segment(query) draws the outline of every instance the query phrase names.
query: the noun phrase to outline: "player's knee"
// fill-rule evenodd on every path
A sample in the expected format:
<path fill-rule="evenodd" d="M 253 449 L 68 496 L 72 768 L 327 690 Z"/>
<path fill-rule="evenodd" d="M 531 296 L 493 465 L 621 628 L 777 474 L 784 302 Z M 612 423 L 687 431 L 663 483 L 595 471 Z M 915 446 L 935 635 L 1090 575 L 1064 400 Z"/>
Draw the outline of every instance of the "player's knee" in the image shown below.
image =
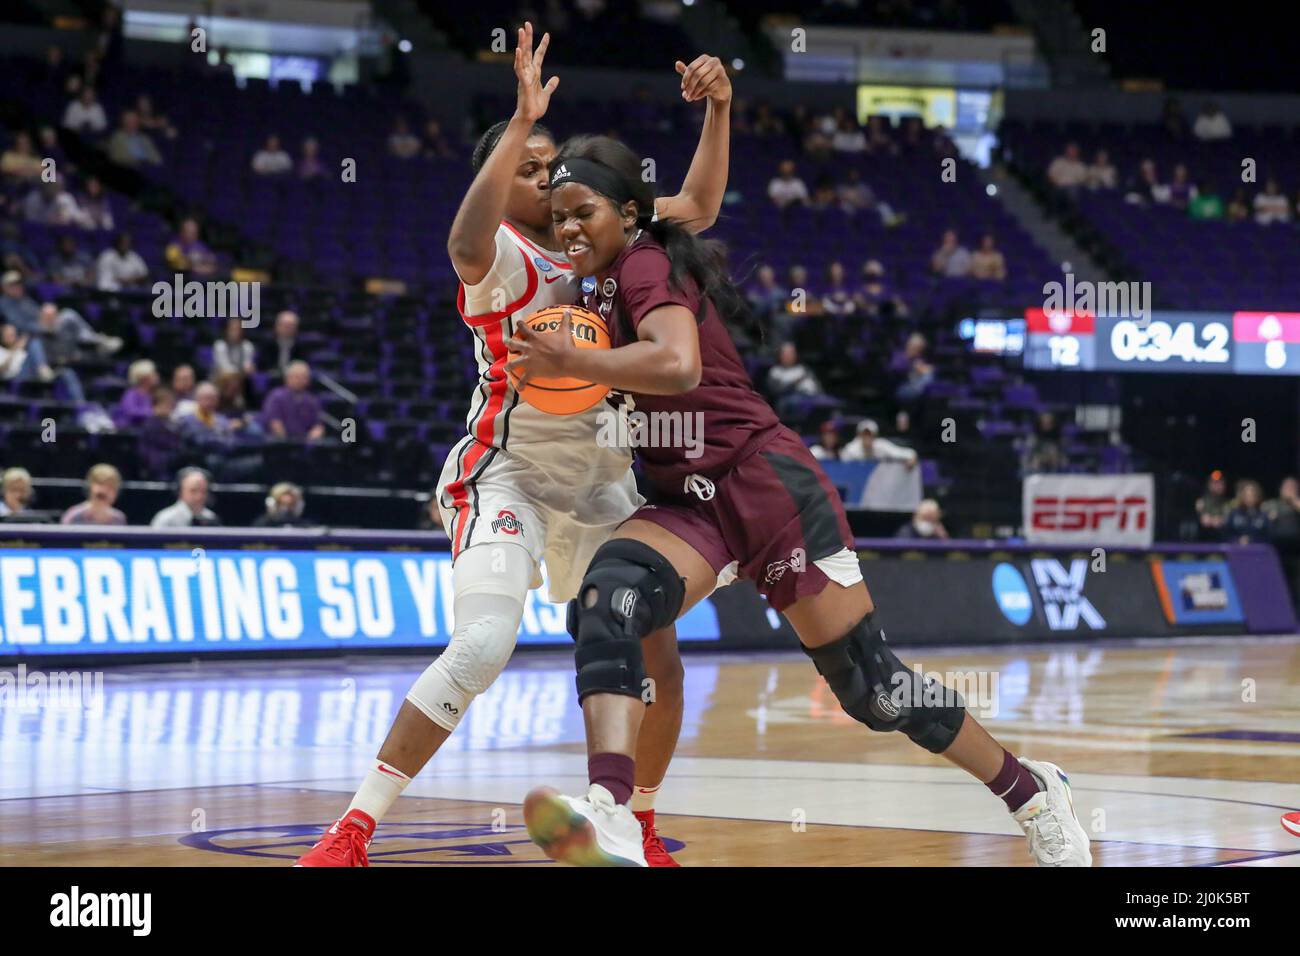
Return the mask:
<path fill-rule="evenodd" d="M 670 706 L 680 705 L 684 697 L 684 668 L 673 634 L 662 639 L 654 638 L 642 642 L 647 685 L 643 699 L 648 698 L 646 703 L 658 703 Z"/>
<path fill-rule="evenodd" d="M 450 731 L 457 726 L 474 698 L 488 689 L 503 670 L 515 646 L 517 623 L 507 615 L 470 616 L 457 625 L 447 649 L 425 671 L 408 692 L 406 699 L 437 724 Z"/>
<path fill-rule="evenodd" d="M 580 701 L 592 693 L 611 693 L 642 698 L 647 688 L 641 640 L 650 632 L 674 622 L 684 599 L 684 585 L 667 558 L 646 544 L 630 539 L 614 539 L 601 546 L 594 556 L 575 599 L 569 604 L 568 627 L 576 642 L 577 688 Z"/>
<path fill-rule="evenodd" d="M 843 637 L 822 647 L 804 649 L 828 684 L 845 712 L 871 729 L 882 732 L 901 731 L 916 743 L 933 753 L 942 753 L 950 746 L 960 730 L 965 718 L 964 702 L 956 691 L 924 680 L 900 661 L 887 644 L 883 633 L 868 615 Z"/>

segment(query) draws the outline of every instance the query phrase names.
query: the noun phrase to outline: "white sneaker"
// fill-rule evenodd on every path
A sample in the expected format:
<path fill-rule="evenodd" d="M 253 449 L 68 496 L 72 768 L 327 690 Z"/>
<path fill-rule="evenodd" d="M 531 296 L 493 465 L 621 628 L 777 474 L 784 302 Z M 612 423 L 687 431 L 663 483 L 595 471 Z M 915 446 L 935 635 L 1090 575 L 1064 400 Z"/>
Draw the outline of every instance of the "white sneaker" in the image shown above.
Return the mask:
<path fill-rule="evenodd" d="M 1039 866 L 1060 867 L 1092 867 L 1088 836 L 1074 812 L 1068 778 L 1059 767 L 1051 763 L 1017 758 L 1045 787 L 1012 814 L 1028 838 L 1030 852 Z"/>
<path fill-rule="evenodd" d="M 536 788 L 527 795 L 524 805 L 524 816 L 530 838 L 552 859 L 578 866 L 648 866 L 644 855 L 641 826 L 627 806 L 616 803 L 608 789 L 593 783 L 584 798 L 569 797 L 547 787 Z"/>

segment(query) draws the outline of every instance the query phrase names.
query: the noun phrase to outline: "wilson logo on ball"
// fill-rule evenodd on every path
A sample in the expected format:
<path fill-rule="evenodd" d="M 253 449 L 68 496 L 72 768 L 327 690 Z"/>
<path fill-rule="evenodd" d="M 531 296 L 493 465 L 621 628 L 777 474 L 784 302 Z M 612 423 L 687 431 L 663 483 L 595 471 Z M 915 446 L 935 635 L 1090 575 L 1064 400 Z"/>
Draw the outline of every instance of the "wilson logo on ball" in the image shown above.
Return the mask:
<path fill-rule="evenodd" d="M 529 377 L 521 389 L 516 369 L 511 369 L 508 374 L 521 399 L 540 411 L 557 415 L 571 415 L 585 412 L 603 400 L 610 390 L 608 386 L 571 377 Z M 564 328 L 565 312 L 569 313 L 573 342 L 579 349 L 607 349 L 611 347 L 608 327 L 602 317 L 596 313 L 576 305 L 548 307 L 532 314 L 524 322 L 533 333 L 550 334 Z M 513 360 L 518 353 L 510 352 L 508 358 Z"/>

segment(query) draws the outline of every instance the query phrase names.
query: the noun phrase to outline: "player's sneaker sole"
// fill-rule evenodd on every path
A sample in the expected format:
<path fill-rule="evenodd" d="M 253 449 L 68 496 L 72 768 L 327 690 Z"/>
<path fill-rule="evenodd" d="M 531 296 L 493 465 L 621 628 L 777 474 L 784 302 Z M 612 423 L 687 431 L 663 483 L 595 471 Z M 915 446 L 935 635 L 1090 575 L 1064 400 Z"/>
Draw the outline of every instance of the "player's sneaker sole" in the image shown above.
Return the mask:
<path fill-rule="evenodd" d="M 640 866 L 636 861 L 608 853 L 598 843 L 594 826 L 588 819 L 578 812 L 555 790 L 543 787 L 535 789 L 528 794 L 524 803 L 524 818 L 529 836 L 550 859 L 581 867 Z"/>

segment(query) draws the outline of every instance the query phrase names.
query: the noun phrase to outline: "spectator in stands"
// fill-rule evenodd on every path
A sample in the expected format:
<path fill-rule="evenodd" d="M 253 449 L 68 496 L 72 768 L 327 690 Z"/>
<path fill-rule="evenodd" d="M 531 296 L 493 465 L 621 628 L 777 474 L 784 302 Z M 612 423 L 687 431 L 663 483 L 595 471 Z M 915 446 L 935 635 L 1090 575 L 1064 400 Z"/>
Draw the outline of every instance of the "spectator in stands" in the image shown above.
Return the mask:
<path fill-rule="evenodd" d="M 1213 193 L 1198 192 L 1188 203 L 1189 218 L 1199 220 L 1220 220 L 1224 218 L 1224 208 L 1222 200 L 1219 196 Z"/>
<path fill-rule="evenodd" d="M 319 142 L 313 137 L 308 137 L 302 143 L 300 156 L 297 167 L 297 174 L 301 179 L 306 180 L 325 177 L 327 170 L 319 155 Z"/>
<path fill-rule="evenodd" d="M 1248 479 L 1238 483 L 1236 505 L 1228 512 L 1224 525 L 1225 540 L 1241 544 L 1261 543 L 1268 541 L 1269 524 L 1267 515 L 1262 508 L 1262 489 L 1258 482 Z"/>
<path fill-rule="evenodd" d="M 747 297 L 751 310 L 760 325 L 773 331 L 783 341 L 787 340 L 793 325 L 788 308 L 791 302 L 789 290 L 780 285 L 775 278 L 775 271 L 770 265 L 764 264 L 758 269 L 756 274 L 757 284 L 748 292 Z"/>
<path fill-rule="evenodd" d="M 23 467 L 12 467 L 5 470 L 0 478 L 0 487 L 4 493 L 0 501 L 0 517 L 11 522 L 21 518 L 30 511 L 29 506 L 33 496 L 33 483 L 31 474 Z"/>
<path fill-rule="evenodd" d="M 423 154 L 426 159 L 447 159 L 455 157 L 455 153 L 451 147 L 450 143 L 442 131 L 440 122 L 436 119 L 431 118 L 426 121 L 424 132 L 424 143 Z"/>
<path fill-rule="evenodd" d="M 196 374 L 194 368 L 187 364 L 181 364 L 174 369 L 171 379 L 171 390 L 175 405 L 172 415 L 173 421 L 178 422 L 187 417 L 193 415 L 197 407 L 196 382 Z"/>
<path fill-rule="evenodd" d="M 87 500 L 66 510 L 59 521 L 62 525 L 127 525 L 125 514 L 114 507 L 120 491 L 122 482 L 121 474 L 114 466 L 101 463 L 92 467 L 85 478 L 88 490 Z"/>
<path fill-rule="evenodd" d="M 305 506 L 305 497 L 302 489 L 291 482 L 280 482 L 270 488 L 266 502 L 266 512 L 253 521 L 253 527 L 315 527 L 313 523 L 303 517 Z"/>
<path fill-rule="evenodd" d="M 1216 470 L 1209 475 L 1203 494 L 1196 500 L 1195 505 L 1202 538 L 1208 540 L 1220 540 L 1225 523 L 1232 504 L 1226 493 L 1227 487 L 1222 471 Z"/>
<path fill-rule="evenodd" d="M 108 121 L 103 107 L 98 100 L 95 90 L 88 86 L 82 88 L 78 96 L 67 104 L 62 119 L 62 126 L 75 133 L 81 134 L 88 133 L 96 135 L 101 134 L 108 128 Z"/>
<path fill-rule="evenodd" d="M 231 444 L 235 437 L 235 429 L 228 418 L 218 411 L 219 395 L 217 388 L 213 383 L 204 380 L 195 387 L 194 409 L 190 414 L 182 417 L 178 424 L 179 433 L 187 446 L 197 451 L 214 452 Z"/>
<path fill-rule="evenodd" d="M 1244 187 L 1238 187 L 1226 208 L 1226 219 L 1230 222 L 1240 222 L 1248 220 L 1251 216 L 1251 210 Z"/>
<path fill-rule="evenodd" d="M 862 268 L 862 282 L 856 294 L 859 309 L 873 317 L 896 318 L 906 318 L 909 313 L 908 307 L 900 295 L 893 291 L 886 280 L 884 265 L 877 260 L 872 259 L 865 262 Z"/>
<path fill-rule="evenodd" d="M 277 438 L 286 438 L 316 440 L 324 435 L 324 425 L 321 420 L 323 409 L 319 399 L 308 390 L 311 380 L 311 369 L 305 361 L 293 361 L 285 369 L 285 384 L 271 391 L 264 404 L 261 416 L 263 427 L 268 434 Z"/>
<path fill-rule="evenodd" d="M 768 197 L 777 207 L 784 210 L 792 205 L 809 205 L 810 199 L 807 187 L 803 180 L 796 175 L 796 168 L 793 160 L 783 160 L 778 167 L 778 175 L 768 183 Z"/>
<path fill-rule="evenodd" d="M 1004 281 L 1008 275 L 1005 260 L 1001 251 L 997 249 L 995 237 L 991 234 L 985 234 L 981 239 L 980 246 L 971 258 L 970 269 L 970 274 L 974 279 L 989 281 Z"/>
<path fill-rule="evenodd" d="M 787 342 L 780 346 L 777 363 L 769 371 L 767 378 L 767 387 L 777 411 L 782 418 L 789 417 L 790 412 L 799 405 L 799 400 L 824 395 L 823 390 L 815 375 L 799 359 L 794 343 Z"/>
<path fill-rule="evenodd" d="M 1262 225 L 1269 225 L 1273 223 L 1285 223 L 1290 221 L 1291 215 L 1290 203 L 1286 195 L 1282 193 L 1276 180 L 1270 177 L 1267 181 L 1264 191 L 1256 195 L 1254 201 L 1254 218 L 1256 223 Z"/>
<path fill-rule="evenodd" d="M 1270 541 L 1293 549 L 1300 542 L 1300 480 L 1293 476 L 1288 476 L 1281 482 L 1277 497 L 1264 503 L 1263 510 L 1268 520 Z"/>
<path fill-rule="evenodd" d="M 87 230 L 113 230 L 114 220 L 110 203 L 101 181 L 96 176 L 87 178 L 84 192 L 77 200 L 81 215 L 76 224 Z"/>
<path fill-rule="evenodd" d="M 837 200 L 837 194 L 834 182 L 829 174 L 824 172 L 819 175 L 814 184 L 814 189 L 812 197 L 808 204 L 809 208 L 819 212 L 835 207 Z"/>
<path fill-rule="evenodd" d="M 907 405 L 921 400 L 935 378 L 935 367 L 926 360 L 926 350 L 929 344 L 919 331 L 907 335 L 907 342 L 901 355 L 894 359 L 893 367 L 902 369 L 904 380 L 894 395 Z"/>
<path fill-rule="evenodd" d="M 251 160 L 251 168 L 254 174 L 262 176 L 278 176 L 292 172 L 294 167 L 293 158 L 283 149 L 278 135 L 272 134 L 267 136 L 262 148 L 255 152 Z"/>
<path fill-rule="evenodd" d="M 911 520 L 899 528 L 894 537 L 904 539 L 946 540 L 950 537 L 942 522 L 942 513 L 937 502 L 933 499 L 924 499 L 917 505 Z"/>
<path fill-rule="evenodd" d="M 259 366 L 267 371 L 274 370 L 281 372 L 293 361 L 302 358 L 303 348 L 298 339 L 299 319 L 296 313 L 290 310 L 284 310 L 277 314 L 274 326 L 274 338 L 265 349 Z"/>
<path fill-rule="evenodd" d="M 23 241 L 19 224 L 13 219 L 0 221 L 0 257 L 3 263 L 2 272 L 17 272 L 21 281 L 31 281 L 38 277 L 38 271 L 35 267 L 35 258 Z M 3 206 L 3 197 L 0 193 L 0 206 Z"/>
<path fill-rule="evenodd" d="M 39 180 L 42 172 L 42 157 L 35 152 L 30 135 L 23 130 L 15 134 L 13 143 L 0 156 L 0 173 L 7 183 L 25 183 Z"/>
<path fill-rule="evenodd" d="M 13 325 L 7 322 L 0 324 L 0 382 L 19 380 L 41 380 L 40 368 L 44 363 L 43 357 L 38 362 L 28 350 L 30 336 L 21 332 Z M 48 381 L 54 376 L 51 370 L 49 378 L 43 379 Z"/>
<path fill-rule="evenodd" d="M 872 116 L 868 118 L 866 132 L 868 149 L 870 153 L 898 155 L 898 148 L 889 132 L 884 120 L 881 116 Z"/>
<path fill-rule="evenodd" d="M 1025 446 L 1024 463 L 1024 474 L 1050 473 L 1057 472 L 1064 468 L 1065 461 L 1061 437 L 1061 428 L 1053 412 L 1045 410 L 1038 414 L 1034 427 Z"/>
<path fill-rule="evenodd" d="M 138 114 L 131 109 L 122 113 L 119 127 L 109 139 L 108 148 L 108 156 L 114 163 L 133 168 L 137 168 L 143 165 L 161 165 L 162 158 L 151 138 L 141 128 Z"/>
<path fill-rule="evenodd" d="M 1064 152 L 1056 157 L 1048 166 L 1047 175 L 1050 182 L 1059 189 L 1074 190 L 1086 184 L 1087 180 L 1087 167 L 1081 159 L 1079 146 L 1073 141 L 1066 145 Z"/>
<path fill-rule="evenodd" d="M 1229 139 L 1232 135 L 1232 128 L 1228 118 L 1217 104 L 1212 102 L 1207 102 L 1202 108 L 1193 125 L 1193 135 L 1198 139 L 1204 141 L 1217 141 Z"/>
<path fill-rule="evenodd" d="M 823 312 L 829 315 L 845 316 L 854 314 L 858 308 L 853 294 L 848 285 L 843 265 L 837 260 L 829 265 L 827 273 L 827 285 L 821 298 Z"/>
<path fill-rule="evenodd" d="M 175 139 L 178 133 L 166 116 L 155 112 L 151 98 L 146 94 L 141 94 L 137 99 L 135 110 L 139 119 L 140 128 L 147 133 L 157 133 L 168 139 Z"/>
<path fill-rule="evenodd" d="M 198 526 L 219 526 L 221 522 L 216 514 L 208 506 L 210 486 L 208 473 L 202 468 L 188 467 L 181 470 L 177 477 L 177 500 L 171 505 L 158 511 L 149 524 L 155 528 L 172 528 Z"/>
<path fill-rule="evenodd" d="M 783 135 L 785 131 L 783 123 L 773 110 L 769 103 L 764 102 L 758 104 L 754 113 L 751 129 L 752 135 L 762 138 L 768 138 Z"/>
<path fill-rule="evenodd" d="M 1199 195 L 1197 188 L 1190 180 L 1187 168 L 1184 164 L 1180 163 L 1175 166 L 1173 179 L 1169 186 L 1169 204 L 1175 208 L 1186 209 Z"/>
<path fill-rule="evenodd" d="M 114 292 L 145 285 L 149 277 L 149 270 L 143 259 L 132 247 L 132 235 L 128 232 L 120 232 L 114 238 L 113 245 L 101 252 L 96 263 L 97 286 L 99 290 Z"/>
<path fill-rule="evenodd" d="M 1162 204 L 1168 203 L 1170 199 L 1170 187 L 1160 180 L 1156 164 L 1152 159 L 1148 158 L 1141 161 L 1137 178 L 1130 186 L 1125 197 L 1126 202 L 1142 205 L 1149 203 Z"/>
<path fill-rule="evenodd" d="M 819 429 L 819 439 L 809 449 L 814 458 L 820 461 L 837 460 L 841 459 L 841 448 L 842 444 L 838 426 L 834 420 L 827 420 L 822 423 Z"/>
<path fill-rule="evenodd" d="M 140 426 L 137 450 L 146 477 L 156 480 L 161 480 L 172 471 L 174 460 L 181 450 L 182 441 L 177 423 L 171 419 L 176 409 L 175 393 L 169 388 L 160 386 L 154 390 L 151 416 Z"/>
<path fill-rule="evenodd" d="M 75 197 L 68 191 L 61 180 L 42 183 L 30 190 L 22 204 L 22 214 L 26 222 L 39 225 L 58 226 L 80 225 L 84 217 Z"/>
<path fill-rule="evenodd" d="M 50 280 L 56 283 L 73 288 L 89 287 L 93 285 L 95 265 L 90 256 L 78 247 L 75 237 L 69 233 L 59 237 L 56 253 L 51 257 L 47 270 Z"/>
<path fill-rule="evenodd" d="M 879 437 L 879 426 L 874 420 L 867 418 L 858 423 L 856 436 L 844 448 L 840 458 L 846 461 L 866 461 L 871 460 L 904 464 L 910 469 L 917 466 L 919 459 L 917 452 L 888 439 Z"/>
<path fill-rule="evenodd" d="M 923 144 L 925 130 L 922 118 L 915 116 L 903 117 L 901 128 L 901 147 L 904 152 L 916 152 Z"/>
<path fill-rule="evenodd" d="M 896 412 L 895 421 L 896 441 L 904 447 L 909 447 L 904 442 L 909 440 L 911 432 L 911 417 L 907 410 L 901 409 Z"/>
<path fill-rule="evenodd" d="M 867 151 L 867 139 L 864 133 L 846 110 L 837 121 L 837 127 L 832 137 L 832 149 L 838 153 L 849 154 L 860 154 Z"/>
<path fill-rule="evenodd" d="M 238 318 L 228 318 L 225 325 L 223 337 L 214 343 L 212 354 L 214 375 L 227 371 L 232 371 L 248 376 L 256 372 L 256 358 L 254 345 L 245 339 L 242 320 Z"/>
<path fill-rule="evenodd" d="M 250 423 L 245 397 L 245 378 L 241 372 L 230 369 L 214 373 L 213 382 L 218 391 L 218 411 L 228 419 L 233 431 L 239 431 L 249 427 Z"/>
<path fill-rule="evenodd" d="M 969 275 L 972 262 L 971 253 L 959 241 L 957 232 L 951 228 L 944 232 L 940 245 L 933 253 L 931 259 L 931 270 L 935 275 L 948 278 L 963 278 Z"/>
<path fill-rule="evenodd" d="M 168 268 L 176 272 L 189 273 L 201 277 L 213 276 L 217 271 L 218 263 L 215 254 L 201 239 L 198 222 L 193 217 L 182 220 L 177 234 L 165 249 L 164 256 Z"/>
<path fill-rule="evenodd" d="M 411 132 L 407 120 L 400 116 L 395 119 L 393 129 L 388 138 L 388 150 L 391 156 L 402 159 L 409 159 L 418 155 L 422 148 L 422 144 L 418 136 Z"/>
<path fill-rule="evenodd" d="M 54 303 L 46 302 L 37 309 L 38 331 L 46 341 L 46 351 L 52 351 L 51 340 L 58 339 L 61 348 L 70 356 L 69 362 L 75 360 L 79 347 L 93 348 L 97 353 L 105 356 L 114 354 L 120 350 L 123 344 L 120 338 L 96 332 L 76 310 L 67 307 L 60 309 Z M 33 302 L 27 298 L 26 303 Z"/>
<path fill-rule="evenodd" d="M 859 171 L 855 168 L 850 168 L 846 174 L 846 180 L 838 187 L 837 194 L 840 209 L 851 216 L 859 211 L 875 210 L 884 226 L 889 227 L 896 226 L 905 220 L 907 216 L 896 213 L 889 204 L 878 200 L 872 188 L 862 180 Z"/>
<path fill-rule="evenodd" d="M 155 363 L 147 359 L 139 359 L 130 364 L 127 377 L 128 387 L 112 414 L 115 425 L 120 429 L 136 428 L 153 415 L 153 393 L 160 383 L 160 378 Z"/>
<path fill-rule="evenodd" d="M 1093 162 L 1087 168 L 1085 185 L 1091 190 L 1109 190 L 1116 189 L 1118 185 L 1118 171 L 1109 158 L 1108 152 L 1100 148 L 1095 154 Z"/>

